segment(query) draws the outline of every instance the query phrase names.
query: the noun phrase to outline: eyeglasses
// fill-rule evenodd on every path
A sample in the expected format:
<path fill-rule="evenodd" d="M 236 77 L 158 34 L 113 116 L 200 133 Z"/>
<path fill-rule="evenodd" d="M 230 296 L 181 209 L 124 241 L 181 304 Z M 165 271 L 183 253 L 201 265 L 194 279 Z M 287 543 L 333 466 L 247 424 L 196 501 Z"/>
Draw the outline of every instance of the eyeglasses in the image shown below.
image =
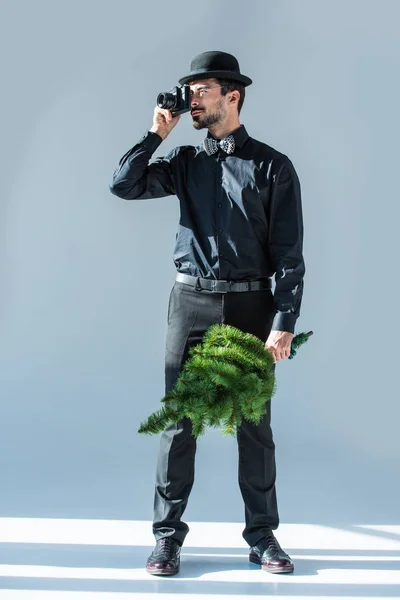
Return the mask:
<path fill-rule="evenodd" d="M 194 96 L 205 97 L 210 90 L 220 88 L 224 88 L 229 86 L 226 85 L 215 85 L 217 86 L 212 86 L 208 87 L 204 86 L 196 89 L 190 88 L 190 94 L 192 98 Z"/>

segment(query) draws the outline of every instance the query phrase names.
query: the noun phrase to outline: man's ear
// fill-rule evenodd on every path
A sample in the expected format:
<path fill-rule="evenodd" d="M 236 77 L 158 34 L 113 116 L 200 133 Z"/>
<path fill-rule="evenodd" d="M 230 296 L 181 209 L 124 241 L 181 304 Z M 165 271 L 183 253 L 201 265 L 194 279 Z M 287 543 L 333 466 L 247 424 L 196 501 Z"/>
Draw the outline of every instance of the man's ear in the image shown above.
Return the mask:
<path fill-rule="evenodd" d="M 236 91 L 233 91 L 232 95 L 230 99 L 231 104 L 232 102 L 234 103 L 238 103 L 240 98 L 240 93 L 238 97 L 238 95 L 234 93 Z"/>

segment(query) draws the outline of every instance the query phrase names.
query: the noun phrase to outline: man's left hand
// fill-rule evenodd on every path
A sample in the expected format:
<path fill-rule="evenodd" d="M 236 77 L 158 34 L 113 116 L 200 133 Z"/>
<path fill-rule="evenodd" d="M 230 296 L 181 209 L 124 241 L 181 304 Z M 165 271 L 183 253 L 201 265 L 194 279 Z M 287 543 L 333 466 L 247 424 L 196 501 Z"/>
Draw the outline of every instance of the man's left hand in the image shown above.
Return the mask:
<path fill-rule="evenodd" d="M 289 357 L 291 349 L 291 343 L 295 334 L 283 331 L 275 330 L 271 330 L 271 331 L 265 344 L 265 349 L 270 352 L 274 359 L 275 363 L 285 358 Z"/>

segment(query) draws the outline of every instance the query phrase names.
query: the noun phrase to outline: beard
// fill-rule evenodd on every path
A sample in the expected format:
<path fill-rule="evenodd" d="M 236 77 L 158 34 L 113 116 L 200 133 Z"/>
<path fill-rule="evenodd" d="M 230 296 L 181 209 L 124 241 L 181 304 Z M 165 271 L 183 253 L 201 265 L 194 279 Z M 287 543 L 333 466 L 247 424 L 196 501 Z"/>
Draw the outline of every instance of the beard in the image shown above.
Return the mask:
<path fill-rule="evenodd" d="M 201 114 L 192 117 L 193 121 L 193 127 L 198 130 L 211 127 L 212 126 L 220 123 L 224 120 L 225 116 L 225 112 L 221 100 L 218 104 L 216 108 L 212 113 L 210 109 L 210 111 L 206 113 L 204 109 L 202 110 Z"/>

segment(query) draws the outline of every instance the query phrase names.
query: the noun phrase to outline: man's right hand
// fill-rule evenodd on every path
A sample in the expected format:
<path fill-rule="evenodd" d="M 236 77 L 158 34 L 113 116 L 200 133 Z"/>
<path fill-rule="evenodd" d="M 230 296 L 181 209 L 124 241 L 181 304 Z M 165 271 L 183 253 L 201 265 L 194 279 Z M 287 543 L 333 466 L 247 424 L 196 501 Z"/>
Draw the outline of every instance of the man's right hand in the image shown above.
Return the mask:
<path fill-rule="evenodd" d="M 154 110 L 153 121 L 153 125 L 150 131 L 156 133 L 157 133 L 164 141 L 171 131 L 175 126 L 182 115 L 178 115 L 174 117 L 169 109 L 163 109 L 156 106 Z"/>

